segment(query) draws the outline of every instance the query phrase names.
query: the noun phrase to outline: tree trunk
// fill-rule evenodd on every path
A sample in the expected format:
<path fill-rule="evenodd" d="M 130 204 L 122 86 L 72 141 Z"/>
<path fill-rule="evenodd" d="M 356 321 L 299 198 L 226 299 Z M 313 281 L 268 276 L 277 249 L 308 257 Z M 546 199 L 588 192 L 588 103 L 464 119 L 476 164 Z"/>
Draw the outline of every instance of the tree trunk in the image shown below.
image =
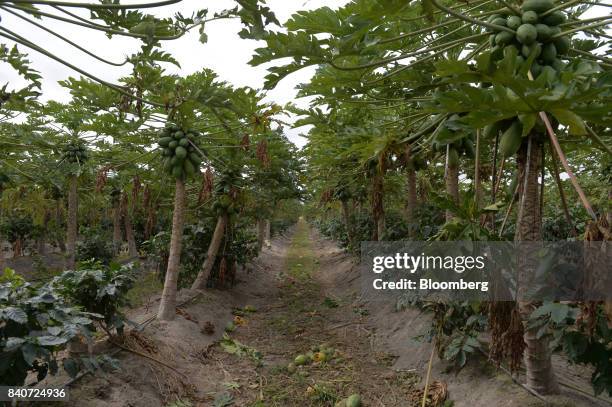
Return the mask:
<path fill-rule="evenodd" d="M 124 223 L 126 234 L 126 238 L 128 245 L 128 255 L 131 257 L 137 257 L 139 253 L 138 252 L 137 245 L 135 240 L 133 227 L 128 207 L 127 209 L 126 207 L 124 215 Z"/>
<path fill-rule="evenodd" d="M 66 242 L 67 256 L 66 265 L 68 269 L 74 269 L 75 265 L 76 251 L 76 245 L 78 230 L 78 180 L 76 175 L 71 175 L 69 178 L 68 205 L 68 212 L 67 227 Z"/>
<path fill-rule="evenodd" d="M 458 183 L 459 175 L 459 168 L 457 164 L 452 162 L 449 159 L 450 143 L 447 147 L 447 151 L 446 166 L 445 175 L 446 191 L 456 205 L 459 201 L 459 187 Z M 449 221 L 453 219 L 454 215 L 451 210 L 446 210 L 446 221 Z"/>
<path fill-rule="evenodd" d="M 55 225 L 58 231 L 61 229 L 62 218 L 62 214 L 61 199 L 57 199 L 56 201 L 55 216 L 55 221 L 56 225 Z M 65 242 L 61 235 L 57 235 L 57 244 L 60 249 L 61 252 L 64 253 L 66 252 L 66 247 Z"/>
<path fill-rule="evenodd" d="M 20 237 L 13 243 L 12 247 L 13 251 L 13 258 L 17 258 L 22 256 L 23 250 L 23 242 L 21 237 Z"/>
<path fill-rule="evenodd" d="M 354 244 L 353 237 L 353 229 L 351 219 L 350 209 L 347 200 L 342 200 L 341 202 L 343 217 L 347 234 L 348 241 L 351 246 Z"/>
<path fill-rule="evenodd" d="M 541 156 L 541 146 L 535 142 L 537 135 L 531 134 L 528 141 L 524 141 L 518 154 L 518 165 L 520 181 L 519 188 L 519 212 L 516 229 L 515 241 L 539 242 L 542 237 L 539 204 L 539 191 L 538 179 L 540 174 Z M 559 389 L 552 367 L 549 341 L 548 337 L 537 338 L 537 329 L 528 329 L 526 323 L 529 316 L 539 304 L 529 301 L 519 301 L 519 308 L 524 324 L 524 339 L 526 346 L 524 357 L 526 372 L 527 386 L 541 394 L 557 393 Z M 524 245 L 521 249 L 535 253 L 526 253 L 519 258 L 519 283 L 518 294 L 520 300 L 528 288 L 526 282 L 531 280 L 537 265 L 520 259 L 536 259 L 537 244 Z"/>
<path fill-rule="evenodd" d="M 160 320 L 174 320 L 176 313 L 176 300 L 179 270 L 182 245 L 182 239 L 184 222 L 185 204 L 185 184 L 183 180 L 177 178 L 175 189 L 173 220 L 170 246 L 168 262 L 163 291 L 157 317 Z"/>
<path fill-rule="evenodd" d="M 411 151 L 411 147 L 407 145 L 405 152 L 405 160 L 407 164 L 406 171 L 406 192 L 405 215 L 406 222 L 410 225 L 409 232 L 409 237 L 414 237 L 415 227 L 413 227 L 414 220 L 414 214 L 418 203 L 417 192 L 417 186 L 416 171 L 412 162 Z"/>
<path fill-rule="evenodd" d="M 372 190 L 372 213 L 374 221 L 374 228 L 373 241 L 378 241 L 382 239 L 385 230 L 384 207 L 384 192 L 383 175 L 379 172 L 377 172 L 373 179 Z"/>
<path fill-rule="evenodd" d="M 114 199 L 113 206 L 113 248 L 115 256 L 120 252 L 123 239 L 122 235 L 121 222 L 121 216 L 120 199 Z"/>
<path fill-rule="evenodd" d="M 224 214 L 219 216 L 207 253 L 207 256 L 202 267 L 197 277 L 192 286 L 192 289 L 200 289 L 205 288 L 206 282 L 215 263 L 216 257 L 223 239 L 228 221 L 228 214 Z"/>
<path fill-rule="evenodd" d="M 265 225 L 264 240 L 267 246 L 270 247 L 271 235 L 271 223 L 269 219 L 266 219 L 265 221 Z"/>
<path fill-rule="evenodd" d="M 266 224 L 264 219 L 258 219 L 257 222 L 257 232 L 258 246 L 258 250 L 261 251 L 263 247 L 265 238 L 265 230 Z"/>

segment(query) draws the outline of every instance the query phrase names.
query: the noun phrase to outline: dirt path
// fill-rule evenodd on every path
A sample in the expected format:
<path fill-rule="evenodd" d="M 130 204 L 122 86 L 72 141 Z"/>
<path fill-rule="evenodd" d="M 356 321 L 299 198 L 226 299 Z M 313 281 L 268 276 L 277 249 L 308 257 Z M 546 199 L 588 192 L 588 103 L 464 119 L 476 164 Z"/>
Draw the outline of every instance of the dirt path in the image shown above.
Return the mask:
<path fill-rule="evenodd" d="M 245 324 L 230 334 L 232 339 L 253 349 L 262 355 L 261 363 L 254 357 L 248 355 L 238 356 L 228 353 L 222 344 L 216 347 L 211 357 L 217 360 L 225 376 L 227 390 L 216 397 L 230 399 L 238 406 L 333 406 L 337 400 L 355 393 L 361 394 L 365 406 L 406 406 L 407 395 L 418 378 L 412 372 L 398 373 L 390 369 L 393 359 L 391 355 L 374 349 L 370 332 L 364 326 L 365 309 L 353 307 L 342 299 L 329 296 L 329 282 L 318 273 L 326 264 L 320 264 L 310 231 L 305 222 L 299 222 L 287 253 L 285 268 L 280 272 L 268 306 L 244 317 Z M 329 361 L 314 362 L 295 367 L 289 365 L 300 353 L 305 355 L 321 347 L 333 349 L 333 355 Z M 334 261 L 329 255 L 320 260 L 325 262 Z"/>
<path fill-rule="evenodd" d="M 151 298 L 147 305 L 131 311 L 130 316 L 135 321 L 151 320 L 144 330 L 131 339 L 136 348 L 170 367 L 126 351 L 116 355 L 121 369 L 88 376 L 71 389 L 71 405 L 77 407 L 334 407 L 337 401 L 355 393 L 360 395 L 365 407 L 420 407 L 420 393 L 432 347 L 430 343 L 418 339 L 430 326 L 430 318 L 414 308 L 397 312 L 394 304 L 365 304 L 360 295 L 359 271 L 352 259 L 333 243 L 319 236 L 300 220 L 290 237 L 277 237 L 253 264 L 251 270 L 242 270 L 238 275 L 238 284 L 231 290 L 181 291 L 176 319 L 170 322 L 154 321 L 159 296 Z M 497 370 L 484 358 L 474 358 L 458 375 L 448 369 L 444 362 L 436 360 L 432 372 L 432 381 L 438 381 L 438 393 L 448 389 L 448 397 L 443 407 L 460 406 L 539 407 L 547 405 L 514 384 L 506 374 Z M 566 407 L 603 405 L 587 399 L 580 400 L 573 395 L 571 399 L 549 405 Z M 307 359 L 304 365 L 296 367 L 295 358 L 303 354 Z M 54 379 L 65 383 L 66 377 Z"/>

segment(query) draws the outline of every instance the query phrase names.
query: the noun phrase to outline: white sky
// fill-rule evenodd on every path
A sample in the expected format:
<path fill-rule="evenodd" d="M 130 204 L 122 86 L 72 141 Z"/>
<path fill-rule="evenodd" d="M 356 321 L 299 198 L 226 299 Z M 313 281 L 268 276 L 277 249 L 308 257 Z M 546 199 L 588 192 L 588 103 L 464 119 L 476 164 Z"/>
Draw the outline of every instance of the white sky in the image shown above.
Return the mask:
<path fill-rule="evenodd" d="M 237 34 L 242 27 L 238 19 L 214 21 L 207 24 L 208 44 L 201 44 L 198 40 L 199 35 L 196 28 L 181 39 L 163 42 L 163 50 L 170 53 L 181 63 L 181 69 L 167 64 L 168 71 L 173 73 L 190 74 L 206 67 L 214 70 L 220 78 L 238 86 L 263 87 L 266 66 L 253 67 L 248 64 L 256 48 L 263 46 L 264 42 L 240 39 Z M 130 66 L 118 68 L 104 64 L 79 51 L 48 33 L 23 21 L 12 15 L 0 10 L 2 25 L 36 43 L 73 64 L 109 82 L 115 82 L 120 77 L 129 74 Z M 50 28 L 100 56 L 116 62 L 122 61 L 124 56 L 135 53 L 141 45 L 139 41 L 130 38 L 114 36 L 110 41 L 104 33 L 45 18 L 47 24 L 52 21 Z M 43 100 L 69 101 L 69 92 L 58 84 L 59 81 L 79 74 L 51 59 L 38 53 L 19 46 L 21 52 L 28 52 L 32 67 L 43 75 Z M 349 0 L 267 0 L 267 6 L 271 8 L 282 24 L 297 10 L 318 8 L 324 6 L 337 7 L 346 4 Z M 296 92 L 294 88 L 297 84 L 308 81 L 314 72 L 314 68 L 307 68 L 292 75 L 281 82 L 274 90 L 268 92 L 268 99 L 282 105 L 290 101 L 305 107 L 307 101 L 295 101 Z M 211 12 L 235 7 L 233 0 L 184 0 L 179 4 L 148 11 L 160 16 L 173 16 L 178 10 L 188 17 L 196 10 L 208 7 Z M 23 83 L 10 66 L 0 63 L 0 84 L 9 82 L 18 88 Z M 301 148 L 306 140 L 299 136 L 303 129 L 287 129 L 288 137 Z M 7 39 L 0 37 L 0 43 L 12 44 Z M 144 1 L 125 1 L 125 3 L 140 3 Z M 45 7 L 43 11 L 52 12 L 50 8 Z"/>

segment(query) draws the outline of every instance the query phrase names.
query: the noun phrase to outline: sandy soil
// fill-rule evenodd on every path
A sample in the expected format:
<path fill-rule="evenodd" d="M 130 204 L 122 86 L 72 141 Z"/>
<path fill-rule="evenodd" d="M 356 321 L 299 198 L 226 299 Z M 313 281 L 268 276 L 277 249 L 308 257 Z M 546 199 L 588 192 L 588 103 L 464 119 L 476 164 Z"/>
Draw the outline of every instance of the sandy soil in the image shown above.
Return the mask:
<path fill-rule="evenodd" d="M 291 406 L 333 406 L 336 401 L 355 393 L 360 394 L 365 406 L 416 406 L 431 351 L 431 344 L 414 339 L 428 328 L 428 316 L 414 310 L 397 312 L 392 305 L 365 304 L 360 296 L 359 273 L 353 260 L 334 245 L 300 223 L 292 237 L 276 238 L 254 263 L 250 273 L 240 272 L 238 285 L 230 291 L 180 291 L 180 303 L 196 297 L 181 306 L 174 321 L 163 323 L 153 320 L 142 332 L 130 336 L 128 345 L 149 358 L 124 351 L 118 353 L 119 369 L 86 376 L 71 387 L 71 406 L 179 407 L 200 406 L 280 407 Z M 431 380 L 437 382 L 437 389 L 447 389 L 447 406 L 546 406 L 483 358 L 472 362 L 459 374 L 451 373 L 443 362 L 435 360 Z M 564 395 L 548 401 L 554 406 L 599 406 L 609 405 L 564 388 Z M 330 360 L 288 367 L 295 357 L 321 345 L 334 350 Z M 130 313 L 132 320 L 146 321 L 155 315 L 158 300 L 156 296 L 149 304 Z M 224 340 L 224 328 L 233 319 L 237 326 Z M 563 378 L 570 381 L 570 370 L 558 360 Z M 68 378 L 56 376 L 47 383 L 60 383 Z M 571 378 L 573 384 L 585 382 L 583 375 Z"/>

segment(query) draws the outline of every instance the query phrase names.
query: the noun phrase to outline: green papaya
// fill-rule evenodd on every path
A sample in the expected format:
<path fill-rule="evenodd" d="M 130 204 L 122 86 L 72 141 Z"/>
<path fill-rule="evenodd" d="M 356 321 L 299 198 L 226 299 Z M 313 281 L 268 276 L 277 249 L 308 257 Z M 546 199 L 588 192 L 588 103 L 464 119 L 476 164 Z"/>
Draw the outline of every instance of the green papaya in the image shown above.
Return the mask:
<path fill-rule="evenodd" d="M 526 0 L 521 6 L 521 10 L 524 12 L 529 11 L 533 11 L 539 14 L 543 13 L 549 10 L 554 7 L 553 0 Z"/>
<path fill-rule="evenodd" d="M 495 42 L 496 36 L 495 34 L 491 34 L 489 37 L 489 43 L 491 47 L 494 47 L 495 46 Z"/>
<path fill-rule="evenodd" d="M 174 132 L 173 137 L 175 140 L 178 140 L 184 137 L 184 133 L 180 130 Z"/>
<path fill-rule="evenodd" d="M 177 148 L 178 144 L 179 143 L 175 140 L 174 140 L 172 141 L 168 144 L 168 147 L 173 150 Z"/>
<path fill-rule="evenodd" d="M 487 22 L 492 23 L 497 19 L 503 17 L 499 14 L 495 14 L 491 15 L 488 19 Z"/>
<path fill-rule="evenodd" d="M 163 147 L 167 147 L 168 145 L 172 140 L 172 138 L 168 137 L 163 137 L 158 140 L 158 142 L 159 146 Z"/>
<path fill-rule="evenodd" d="M 549 26 L 557 26 L 565 22 L 566 21 L 566 17 L 564 13 L 560 10 L 556 10 L 543 18 L 542 21 L 545 24 Z"/>
<path fill-rule="evenodd" d="M 501 17 L 492 21 L 492 24 L 505 27 L 506 25 L 506 19 Z"/>
<path fill-rule="evenodd" d="M 189 153 L 188 158 L 195 166 L 199 166 L 201 164 L 202 160 L 199 154 L 198 154 L 194 152 L 193 153 Z"/>
<path fill-rule="evenodd" d="M 553 40 L 553 44 L 554 44 L 558 55 L 565 55 L 569 51 L 571 44 L 570 39 L 565 36 L 561 36 L 563 37 L 558 37 Z"/>
<path fill-rule="evenodd" d="M 523 24 L 516 30 L 516 37 L 519 42 L 523 44 L 529 45 L 535 42 L 537 38 L 538 33 L 536 27 L 531 24 Z"/>
<path fill-rule="evenodd" d="M 360 396 L 357 394 L 352 394 L 346 399 L 345 403 L 347 407 L 360 407 L 362 406 L 362 402 Z"/>
<path fill-rule="evenodd" d="M 503 45 L 510 44 L 513 40 L 515 35 L 511 33 L 506 31 L 501 31 L 503 32 L 498 33 L 495 38 L 495 43 L 498 45 Z"/>
<path fill-rule="evenodd" d="M 521 49 L 521 53 L 525 58 L 529 58 L 533 50 L 535 53 L 535 58 L 537 58 L 541 55 L 542 49 L 541 45 L 538 43 L 533 43 L 535 44 L 527 45 L 523 45 Z"/>
<path fill-rule="evenodd" d="M 499 152 L 505 157 L 509 157 L 513 155 L 517 152 L 520 147 L 522 140 L 522 126 L 519 120 L 515 120 L 510 126 L 502 135 L 500 139 Z"/>
<path fill-rule="evenodd" d="M 522 23 L 527 24 L 536 24 L 538 21 L 538 15 L 536 12 L 532 11 L 528 11 L 523 13 L 521 17 Z"/>
<path fill-rule="evenodd" d="M 172 170 L 172 175 L 176 178 L 180 179 L 184 177 L 184 172 L 182 166 L 174 166 Z"/>
<path fill-rule="evenodd" d="M 173 151 L 169 148 L 164 148 L 162 151 L 162 155 L 166 157 L 171 157 L 173 155 Z"/>
<path fill-rule="evenodd" d="M 522 20 L 520 16 L 512 15 L 507 18 L 506 22 L 506 26 L 511 29 L 515 30 L 522 24 Z"/>
<path fill-rule="evenodd" d="M 169 172 L 171 171 L 173 166 L 170 158 L 168 157 L 163 160 L 163 167 L 164 171 Z"/>
<path fill-rule="evenodd" d="M 548 25 L 539 23 L 535 25 L 537 32 L 537 40 L 540 42 L 544 42 L 548 41 L 551 37 L 552 36 L 550 27 Z"/>
<path fill-rule="evenodd" d="M 184 171 L 187 176 L 192 176 L 195 174 L 196 170 L 196 168 L 190 160 L 185 160 L 183 163 L 183 167 Z"/>
<path fill-rule="evenodd" d="M 546 43 L 542 48 L 541 58 L 542 62 L 548 65 L 552 65 L 556 59 L 557 55 L 557 51 L 555 46 L 554 43 Z"/>
<path fill-rule="evenodd" d="M 177 157 L 180 159 L 185 159 L 187 156 L 187 151 L 184 147 L 180 146 L 177 146 L 174 152 L 176 157 Z"/>
<path fill-rule="evenodd" d="M 189 140 L 188 138 L 183 138 L 179 140 L 178 144 L 183 147 L 186 148 L 190 145 Z"/>
<path fill-rule="evenodd" d="M 534 78 L 538 77 L 542 71 L 542 67 L 539 63 L 535 62 L 532 65 L 530 70 Z"/>

